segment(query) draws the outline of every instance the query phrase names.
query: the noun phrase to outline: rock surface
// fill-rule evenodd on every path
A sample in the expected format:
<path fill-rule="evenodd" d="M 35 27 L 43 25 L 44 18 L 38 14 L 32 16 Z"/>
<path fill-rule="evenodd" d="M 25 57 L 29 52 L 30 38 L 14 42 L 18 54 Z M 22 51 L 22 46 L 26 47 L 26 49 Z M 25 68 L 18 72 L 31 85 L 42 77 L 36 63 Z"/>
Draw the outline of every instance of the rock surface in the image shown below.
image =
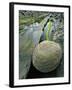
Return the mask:
<path fill-rule="evenodd" d="M 62 56 L 62 52 L 61 48 L 59 44 L 52 41 L 45 41 L 47 40 L 44 41 L 39 44 L 38 44 L 34 50 L 33 54 L 33 58 L 32 62 L 34 67 L 41 72 L 44 72 L 45 73 L 53 71 L 55 68 L 56 70 L 56 68 L 59 64 Z"/>

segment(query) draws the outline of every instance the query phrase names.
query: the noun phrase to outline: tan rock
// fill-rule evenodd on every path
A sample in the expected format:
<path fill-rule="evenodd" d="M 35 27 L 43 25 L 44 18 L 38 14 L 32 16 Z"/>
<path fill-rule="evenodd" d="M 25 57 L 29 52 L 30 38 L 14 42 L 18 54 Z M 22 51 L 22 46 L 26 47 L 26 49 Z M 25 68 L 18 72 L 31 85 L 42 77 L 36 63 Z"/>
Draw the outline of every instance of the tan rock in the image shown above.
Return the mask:
<path fill-rule="evenodd" d="M 41 72 L 44 72 L 45 73 L 53 71 L 55 69 L 57 69 L 55 68 L 59 65 L 62 55 L 62 50 L 59 44 L 55 42 L 51 41 L 48 41 L 46 40 L 37 45 L 33 52 L 33 57 L 31 58 L 33 58 L 32 62 L 34 67 Z"/>

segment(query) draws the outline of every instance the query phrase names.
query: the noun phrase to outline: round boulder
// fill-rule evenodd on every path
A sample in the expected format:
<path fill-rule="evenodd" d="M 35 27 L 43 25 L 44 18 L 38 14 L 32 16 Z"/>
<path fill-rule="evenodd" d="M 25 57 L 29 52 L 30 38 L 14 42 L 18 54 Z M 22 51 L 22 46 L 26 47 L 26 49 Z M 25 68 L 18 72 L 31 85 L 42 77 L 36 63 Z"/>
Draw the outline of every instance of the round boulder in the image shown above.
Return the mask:
<path fill-rule="evenodd" d="M 55 69 L 56 69 L 60 62 L 62 55 L 62 50 L 59 44 L 55 42 L 51 41 L 44 40 L 46 41 L 43 41 L 35 47 L 34 52 L 33 50 L 32 62 L 34 67 L 41 72 L 45 73 L 53 71 Z"/>

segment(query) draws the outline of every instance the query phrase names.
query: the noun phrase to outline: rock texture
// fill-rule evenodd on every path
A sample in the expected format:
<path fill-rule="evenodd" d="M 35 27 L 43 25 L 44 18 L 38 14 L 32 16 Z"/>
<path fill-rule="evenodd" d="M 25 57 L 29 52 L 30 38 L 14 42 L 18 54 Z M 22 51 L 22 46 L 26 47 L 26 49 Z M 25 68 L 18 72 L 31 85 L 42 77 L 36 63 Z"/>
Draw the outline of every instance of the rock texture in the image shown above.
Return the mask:
<path fill-rule="evenodd" d="M 52 41 L 45 41 L 47 40 L 44 41 L 37 45 L 35 49 L 34 48 L 33 57 L 33 61 L 32 62 L 34 67 L 41 72 L 44 72 L 45 73 L 53 71 L 55 68 L 56 70 L 56 68 L 59 64 L 62 56 L 62 52 L 61 48 L 59 44 Z"/>

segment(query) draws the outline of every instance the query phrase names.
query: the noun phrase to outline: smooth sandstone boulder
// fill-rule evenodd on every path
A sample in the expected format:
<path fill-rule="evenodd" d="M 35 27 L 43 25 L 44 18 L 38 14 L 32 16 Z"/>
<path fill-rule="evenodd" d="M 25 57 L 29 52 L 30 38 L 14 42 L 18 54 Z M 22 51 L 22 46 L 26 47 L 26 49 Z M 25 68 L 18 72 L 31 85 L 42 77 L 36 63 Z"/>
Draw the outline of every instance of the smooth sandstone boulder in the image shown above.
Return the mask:
<path fill-rule="evenodd" d="M 33 57 L 32 62 L 34 67 L 41 72 L 45 73 L 53 71 L 55 69 L 56 69 L 60 62 L 62 55 L 62 50 L 59 44 L 55 42 L 51 41 L 48 41 L 46 40 L 37 45 L 33 52 L 33 55 L 32 59 Z"/>

